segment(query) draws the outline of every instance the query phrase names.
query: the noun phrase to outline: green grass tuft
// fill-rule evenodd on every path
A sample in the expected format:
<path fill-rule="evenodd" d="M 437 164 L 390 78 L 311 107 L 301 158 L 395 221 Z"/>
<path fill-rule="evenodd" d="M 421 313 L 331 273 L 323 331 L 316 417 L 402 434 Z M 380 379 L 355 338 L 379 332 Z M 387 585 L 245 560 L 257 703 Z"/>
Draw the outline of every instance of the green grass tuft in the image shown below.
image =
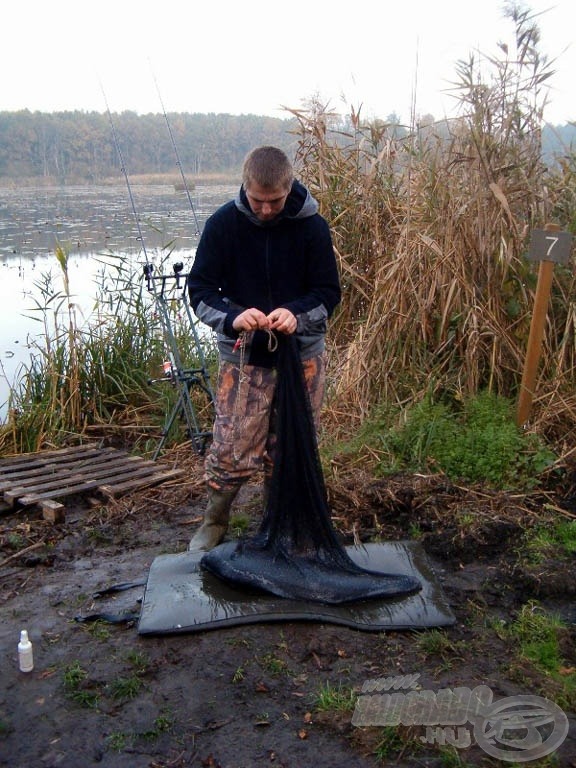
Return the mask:
<path fill-rule="evenodd" d="M 380 436 L 385 455 L 380 462 L 378 469 L 381 474 L 400 468 L 414 472 L 441 471 L 454 481 L 485 482 L 496 488 L 531 488 L 538 484 L 539 475 L 554 461 L 554 454 L 531 435 L 524 434 L 516 425 L 511 402 L 507 399 L 484 391 L 460 403 L 437 402 L 428 396 L 409 410 L 403 424 L 382 432 Z"/>

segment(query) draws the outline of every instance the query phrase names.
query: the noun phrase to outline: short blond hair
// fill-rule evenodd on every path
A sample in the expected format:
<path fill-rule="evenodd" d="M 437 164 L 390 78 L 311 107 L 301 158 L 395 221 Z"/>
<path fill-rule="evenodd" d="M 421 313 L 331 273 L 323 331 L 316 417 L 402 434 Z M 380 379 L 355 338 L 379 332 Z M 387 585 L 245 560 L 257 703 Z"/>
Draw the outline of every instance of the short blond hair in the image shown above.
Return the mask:
<path fill-rule="evenodd" d="M 294 176 L 293 166 L 286 154 L 278 148 L 273 146 L 262 146 L 252 150 L 245 158 L 242 177 L 244 189 L 248 189 L 253 182 L 264 189 L 290 189 Z"/>

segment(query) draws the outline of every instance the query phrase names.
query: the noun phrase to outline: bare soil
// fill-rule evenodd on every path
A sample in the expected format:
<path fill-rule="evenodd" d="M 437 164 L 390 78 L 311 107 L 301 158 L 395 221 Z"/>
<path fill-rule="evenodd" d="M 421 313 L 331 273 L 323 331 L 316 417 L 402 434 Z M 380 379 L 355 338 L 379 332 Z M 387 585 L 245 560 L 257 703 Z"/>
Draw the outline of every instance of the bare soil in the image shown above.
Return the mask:
<path fill-rule="evenodd" d="M 418 766 L 501 765 L 473 743 L 465 750 L 424 742 L 424 727 L 361 728 L 351 725 L 353 706 L 318 706 L 321 692 L 359 692 L 365 680 L 418 673 L 421 689 L 489 686 L 496 698 L 528 693 L 558 700 L 562 688 L 553 678 L 537 670 L 498 629 L 501 619 L 509 623 L 529 600 L 567 621 L 560 644 L 567 676 L 576 668 L 576 620 L 574 559 L 559 556 L 534 566 L 520 553 L 524 535 L 537 520 L 556 514 L 573 520 L 576 512 L 575 473 L 567 472 L 556 486 L 530 495 L 496 493 L 453 486 L 441 477 L 400 477 L 378 482 L 357 473 L 330 489 L 335 524 L 347 540 L 420 538 L 458 621 L 451 628 L 418 632 L 366 632 L 315 622 L 260 624 L 191 634 L 156 637 L 139 637 L 134 623 L 78 622 L 74 618 L 100 609 L 92 594 L 106 586 L 143 578 L 157 555 L 182 551 L 200 519 L 204 501 L 200 461 L 191 458 L 187 482 L 164 485 L 104 506 L 102 500 L 76 499 L 68 507 L 64 524 L 47 523 L 37 509 L 14 510 L 0 517 L 0 765 L 15 768 L 99 766 L 141 768 L 192 766 L 218 768 L 297 767 L 368 768 L 385 765 Z M 576 733 L 574 713 L 569 711 L 570 734 L 546 765 L 576 766 Z M 21 628 L 27 628 L 34 645 L 35 669 L 26 675 L 18 670 L 17 644 Z M 258 484 L 243 489 L 236 511 L 258 526 Z M 114 614 L 137 610 L 143 587 L 123 591 L 106 603 Z"/>

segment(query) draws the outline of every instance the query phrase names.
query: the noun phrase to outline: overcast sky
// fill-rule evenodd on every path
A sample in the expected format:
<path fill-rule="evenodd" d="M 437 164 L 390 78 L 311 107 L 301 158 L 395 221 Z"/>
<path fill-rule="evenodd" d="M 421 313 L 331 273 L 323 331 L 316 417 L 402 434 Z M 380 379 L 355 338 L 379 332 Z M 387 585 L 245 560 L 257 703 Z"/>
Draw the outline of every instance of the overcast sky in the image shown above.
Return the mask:
<path fill-rule="evenodd" d="M 488 55 L 495 52 L 498 41 L 510 41 L 511 23 L 503 18 L 503 0 L 412 0 L 406 3 L 387 0 L 340 3 L 329 0 L 294 0 L 282 3 L 257 0 L 140 0 L 6 0 L 2 10 L 0 111 L 25 109 L 45 111 L 76 110 L 114 111 L 162 112 L 162 101 L 166 111 L 246 113 L 287 117 L 284 107 L 298 108 L 315 95 L 341 113 L 351 104 L 366 117 L 385 117 L 394 111 L 407 123 L 415 103 L 415 114 L 431 113 L 438 118 L 454 113 L 455 101 L 445 93 L 455 76 L 455 62 L 478 50 Z M 556 62 L 545 119 L 556 124 L 576 119 L 575 87 L 576 59 L 575 45 L 576 5 L 573 0 L 533 0 L 524 6 L 537 13 L 541 34 L 540 52 Z"/>

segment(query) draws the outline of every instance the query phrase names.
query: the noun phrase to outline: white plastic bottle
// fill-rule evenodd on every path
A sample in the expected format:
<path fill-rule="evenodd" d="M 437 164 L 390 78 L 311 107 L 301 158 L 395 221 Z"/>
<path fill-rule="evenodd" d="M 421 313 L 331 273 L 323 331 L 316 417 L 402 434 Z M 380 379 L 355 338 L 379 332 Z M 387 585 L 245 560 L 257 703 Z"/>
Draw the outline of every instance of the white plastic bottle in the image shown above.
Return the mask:
<path fill-rule="evenodd" d="M 29 639 L 27 630 L 21 630 L 20 639 L 18 646 L 19 667 L 22 672 L 28 672 L 32 671 L 34 667 L 32 642 Z"/>

